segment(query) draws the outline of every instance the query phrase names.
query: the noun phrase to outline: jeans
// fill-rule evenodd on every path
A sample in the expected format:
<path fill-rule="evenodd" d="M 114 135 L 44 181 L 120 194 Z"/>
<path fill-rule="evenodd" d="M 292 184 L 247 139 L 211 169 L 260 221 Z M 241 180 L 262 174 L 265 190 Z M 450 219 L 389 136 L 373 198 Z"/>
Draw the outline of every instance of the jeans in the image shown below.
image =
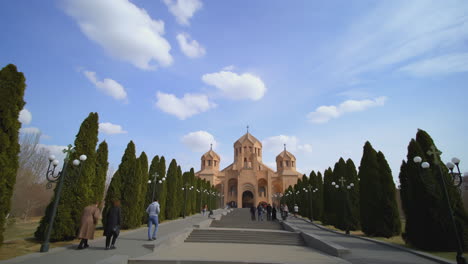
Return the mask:
<path fill-rule="evenodd" d="M 156 236 L 158 228 L 158 215 L 150 215 L 148 219 L 148 239 L 156 238 Z M 152 236 L 151 235 L 151 231 L 153 223 L 155 226 Z"/>

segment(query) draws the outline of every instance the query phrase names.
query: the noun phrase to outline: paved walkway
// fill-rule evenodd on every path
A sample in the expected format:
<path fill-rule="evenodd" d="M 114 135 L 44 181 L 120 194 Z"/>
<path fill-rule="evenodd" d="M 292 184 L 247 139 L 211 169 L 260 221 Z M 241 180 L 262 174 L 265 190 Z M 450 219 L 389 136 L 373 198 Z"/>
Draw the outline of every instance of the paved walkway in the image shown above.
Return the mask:
<path fill-rule="evenodd" d="M 29 264 L 45 264 L 58 263 L 73 264 L 96 263 L 110 258 L 115 255 L 125 255 L 132 258 L 142 256 L 151 253 L 152 250 L 142 246 L 151 242 L 147 240 L 147 228 L 139 228 L 139 229 L 123 232 L 121 234 L 117 240 L 116 245 L 117 249 L 113 250 L 105 250 L 105 238 L 100 238 L 89 242 L 90 246 L 88 249 L 80 250 L 76 250 L 77 245 L 51 249 L 48 253 L 35 253 L 0 262 L 0 264 L 14 263 Z M 201 214 L 197 214 L 186 218 L 175 220 L 163 223 L 159 225 L 158 235 L 158 239 L 162 239 L 176 232 L 199 223 L 204 220 L 209 219 Z M 216 210 L 214 214 L 219 214 L 224 210 Z"/>
<path fill-rule="evenodd" d="M 351 253 L 343 255 L 342 258 L 354 264 L 426 264 L 439 263 L 416 255 L 411 253 L 384 245 L 351 236 L 344 235 L 321 229 L 316 226 L 301 219 L 293 217 L 288 217 L 287 222 L 292 224 L 301 230 L 306 233 L 311 233 L 319 236 L 324 239 L 350 249 Z"/>

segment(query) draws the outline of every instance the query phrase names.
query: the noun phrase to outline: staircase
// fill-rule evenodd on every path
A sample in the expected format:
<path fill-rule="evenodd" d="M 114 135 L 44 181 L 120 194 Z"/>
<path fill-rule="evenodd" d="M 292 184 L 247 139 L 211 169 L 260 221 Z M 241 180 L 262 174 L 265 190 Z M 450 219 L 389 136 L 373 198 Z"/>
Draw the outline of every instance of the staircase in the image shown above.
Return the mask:
<path fill-rule="evenodd" d="M 213 220 L 210 227 L 223 228 L 232 228 L 255 229 L 260 229 L 279 230 L 283 230 L 281 224 L 277 221 L 266 221 L 266 214 L 264 217 L 264 221 L 258 221 L 258 217 L 255 221 L 251 220 L 250 209 L 246 208 L 238 208 L 240 209 L 235 209 L 229 214 L 224 216 L 219 220 Z"/>
<path fill-rule="evenodd" d="M 221 243 L 231 243 L 254 244 L 283 245 L 300 246 L 304 246 L 304 242 L 300 234 L 284 231 L 264 231 L 242 230 L 216 229 L 195 229 L 184 242 Z"/>

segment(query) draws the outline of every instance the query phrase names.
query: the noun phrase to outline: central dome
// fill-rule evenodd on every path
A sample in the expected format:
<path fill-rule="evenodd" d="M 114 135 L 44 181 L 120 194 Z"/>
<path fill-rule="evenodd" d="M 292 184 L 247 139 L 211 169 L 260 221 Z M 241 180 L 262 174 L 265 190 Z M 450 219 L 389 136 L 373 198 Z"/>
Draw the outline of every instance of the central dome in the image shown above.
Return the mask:
<path fill-rule="evenodd" d="M 237 140 L 234 144 L 235 146 L 238 143 L 242 144 L 246 141 L 250 141 L 253 144 L 258 143 L 261 147 L 262 145 L 262 143 L 256 138 L 248 132 L 245 134 Z"/>

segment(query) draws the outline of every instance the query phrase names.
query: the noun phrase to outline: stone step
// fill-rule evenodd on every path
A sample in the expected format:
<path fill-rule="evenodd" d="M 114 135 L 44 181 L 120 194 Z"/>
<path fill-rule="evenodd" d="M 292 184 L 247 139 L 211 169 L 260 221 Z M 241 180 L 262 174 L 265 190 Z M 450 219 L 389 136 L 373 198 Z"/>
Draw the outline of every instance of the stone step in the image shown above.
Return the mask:
<path fill-rule="evenodd" d="M 302 246 L 304 245 L 304 241 L 302 237 L 299 233 L 277 232 L 259 231 L 235 230 L 227 230 L 205 229 L 194 229 L 184 242 L 199 242 L 222 243 L 236 243 L 259 244 L 284 245 L 297 245 Z"/>

